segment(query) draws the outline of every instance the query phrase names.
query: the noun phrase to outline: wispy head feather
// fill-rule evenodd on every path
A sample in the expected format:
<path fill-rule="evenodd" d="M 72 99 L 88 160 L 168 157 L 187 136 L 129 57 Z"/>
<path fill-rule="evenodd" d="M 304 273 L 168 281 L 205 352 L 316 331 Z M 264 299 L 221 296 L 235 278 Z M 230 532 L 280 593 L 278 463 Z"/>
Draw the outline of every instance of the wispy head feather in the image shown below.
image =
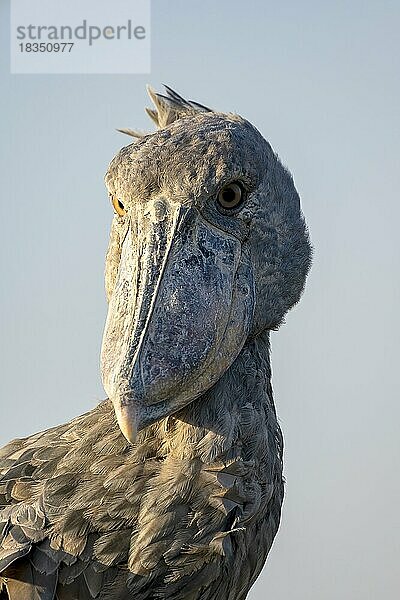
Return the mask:
<path fill-rule="evenodd" d="M 212 109 L 194 101 L 185 99 L 167 85 L 164 84 L 165 94 L 158 93 L 149 85 L 147 85 L 147 90 L 150 98 L 154 104 L 154 108 L 145 108 L 146 112 L 159 129 L 164 128 L 180 118 L 187 116 L 193 115 L 199 112 L 212 112 Z M 120 128 L 118 131 L 136 138 L 140 138 L 148 134 L 127 128 Z"/>

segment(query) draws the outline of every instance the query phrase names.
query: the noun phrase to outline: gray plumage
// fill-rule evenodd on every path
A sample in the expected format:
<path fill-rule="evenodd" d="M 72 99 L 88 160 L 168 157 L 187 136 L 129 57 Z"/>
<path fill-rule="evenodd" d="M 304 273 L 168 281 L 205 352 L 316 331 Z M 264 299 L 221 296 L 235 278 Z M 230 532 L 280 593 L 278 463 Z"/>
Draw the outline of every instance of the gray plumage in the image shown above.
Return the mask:
<path fill-rule="evenodd" d="M 269 330 L 278 328 L 286 312 L 299 300 L 310 264 L 310 247 L 298 196 L 291 177 L 258 131 L 238 115 L 218 113 L 183 98 L 166 86 L 165 96 L 149 91 L 156 108 L 147 110 L 159 129 L 152 135 L 123 130 L 139 140 L 121 150 L 111 163 L 105 178 L 108 191 L 119 213 L 114 217 L 106 263 L 106 289 L 109 307 L 102 352 L 102 378 L 110 399 L 70 422 L 32 436 L 10 442 L 0 453 L 0 599 L 23 600 L 140 600 L 162 598 L 173 600 L 244 600 L 263 566 L 279 525 L 283 495 L 282 458 L 283 442 L 274 407 L 269 352 Z M 220 207 L 220 189 L 242 193 L 237 206 Z"/>

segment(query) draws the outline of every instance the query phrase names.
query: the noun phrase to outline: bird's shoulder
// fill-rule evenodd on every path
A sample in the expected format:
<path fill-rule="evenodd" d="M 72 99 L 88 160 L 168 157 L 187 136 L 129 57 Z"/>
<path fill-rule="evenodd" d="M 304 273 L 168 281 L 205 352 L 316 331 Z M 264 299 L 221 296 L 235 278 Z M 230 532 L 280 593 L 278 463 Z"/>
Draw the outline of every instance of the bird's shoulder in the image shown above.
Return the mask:
<path fill-rule="evenodd" d="M 72 598 L 74 586 L 79 588 L 80 598 L 96 598 L 109 579 L 117 576 L 113 566 L 126 559 L 133 519 L 131 512 L 129 523 L 118 515 L 122 496 L 109 491 L 106 484 L 107 474 L 118 469 L 123 462 L 128 446 L 115 424 L 109 402 L 104 402 L 91 411 L 67 423 L 22 439 L 14 440 L 0 450 L 0 590 L 2 577 L 11 598 L 53 598 L 56 585 L 58 599 Z M 30 596 L 33 588 L 38 596 Z M 43 589 L 43 596 L 37 591 Z"/>

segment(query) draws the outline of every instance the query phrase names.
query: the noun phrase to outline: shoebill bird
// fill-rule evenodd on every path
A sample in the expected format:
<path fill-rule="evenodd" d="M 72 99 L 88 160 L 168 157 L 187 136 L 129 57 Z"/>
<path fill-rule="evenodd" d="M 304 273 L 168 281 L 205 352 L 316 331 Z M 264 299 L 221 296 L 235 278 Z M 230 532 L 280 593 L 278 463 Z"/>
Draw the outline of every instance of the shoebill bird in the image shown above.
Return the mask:
<path fill-rule="evenodd" d="M 1 450 L 0 470 L 0 598 L 14 600 L 153 600 L 243 600 L 263 567 L 279 525 L 283 493 L 282 462 L 282 436 L 274 408 L 269 351 L 269 332 L 278 328 L 288 310 L 299 300 L 310 264 L 310 244 L 293 179 L 256 128 L 240 116 L 216 112 L 182 97 L 168 87 L 163 95 L 148 90 L 155 106 L 147 111 L 159 129 L 149 135 L 123 129 L 136 140 L 120 150 L 111 163 L 104 179 L 115 211 L 106 261 L 105 278 L 109 307 L 101 353 L 102 379 L 108 398 L 92 410 L 70 422 L 26 438 L 14 440 Z"/>

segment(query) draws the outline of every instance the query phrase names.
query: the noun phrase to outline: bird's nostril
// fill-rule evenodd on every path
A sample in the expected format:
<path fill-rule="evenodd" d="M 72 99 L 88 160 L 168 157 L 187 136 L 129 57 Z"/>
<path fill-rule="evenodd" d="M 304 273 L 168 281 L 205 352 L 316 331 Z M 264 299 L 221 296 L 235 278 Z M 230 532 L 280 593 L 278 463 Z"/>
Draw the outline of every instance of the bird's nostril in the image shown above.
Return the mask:
<path fill-rule="evenodd" d="M 167 211 L 167 207 L 165 202 L 163 199 L 159 199 L 154 205 L 154 217 L 157 222 L 159 222 L 163 221 L 166 215 Z"/>

